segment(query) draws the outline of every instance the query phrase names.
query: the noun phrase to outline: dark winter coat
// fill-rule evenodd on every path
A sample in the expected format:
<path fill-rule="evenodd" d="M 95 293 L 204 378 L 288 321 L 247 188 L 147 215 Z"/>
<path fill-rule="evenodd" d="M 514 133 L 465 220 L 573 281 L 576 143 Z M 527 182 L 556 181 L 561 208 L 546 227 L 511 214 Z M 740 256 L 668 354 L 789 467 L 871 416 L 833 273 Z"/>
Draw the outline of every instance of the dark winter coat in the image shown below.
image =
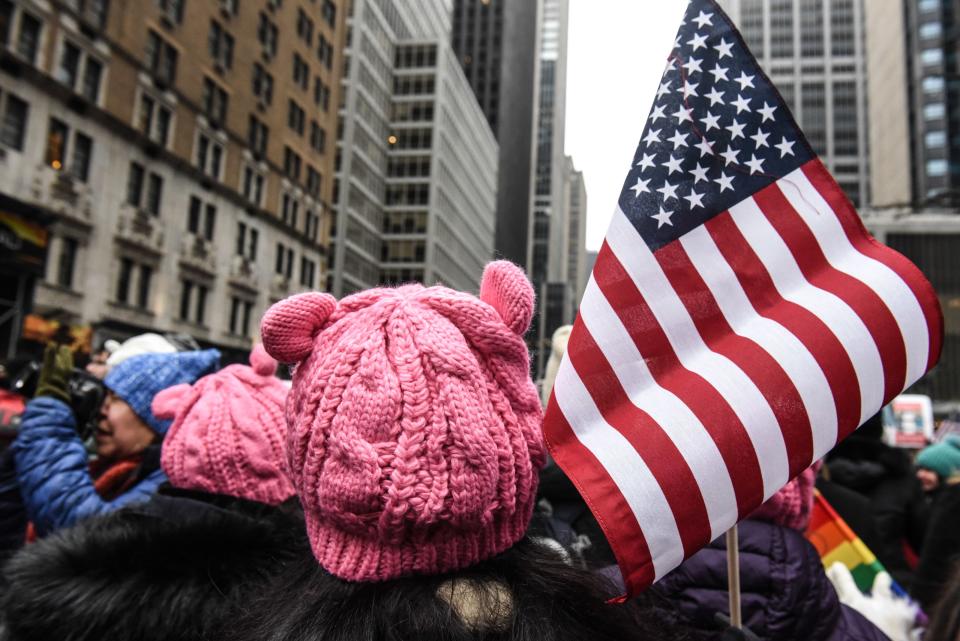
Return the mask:
<path fill-rule="evenodd" d="M 743 623 L 761 639 L 773 641 L 792 640 L 815 641 L 887 641 L 887 636 L 855 611 L 841 604 L 833 587 L 826 575 L 816 549 L 798 532 L 772 524 L 748 520 L 739 525 L 740 568 Z M 717 613 L 728 615 L 728 601 L 725 541 L 722 537 L 689 559 L 655 585 L 654 589 L 676 607 L 683 622 L 701 631 L 697 639 L 719 639 L 721 631 L 717 623 Z"/>
<path fill-rule="evenodd" d="M 923 491 L 908 454 L 904 451 L 888 446 L 880 441 L 855 434 L 837 446 L 829 455 L 827 464 L 831 480 L 837 484 L 859 493 L 869 499 L 878 543 L 871 549 L 892 576 L 905 588 L 909 588 L 913 578 L 913 572 L 906 559 L 903 546 L 907 542 L 917 554 L 921 551 L 929 514 Z"/>
<path fill-rule="evenodd" d="M 922 552 L 911 591 L 913 597 L 929 612 L 944 593 L 951 578 L 960 568 L 960 480 L 945 485 L 938 493 L 932 508 L 932 512 Z"/>
<path fill-rule="evenodd" d="M 150 502 L 88 520 L 72 528 L 64 529 L 18 552 L 5 567 L 6 593 L 1 604 L 6 641 L 141 641 L 166 640 L 195 641 L 214 639 L 224 624 L 247 606 L 292 559 L 310 558 L 301 514 L 295 500 L 279 508 L 223 496 L 179 491 L 166 487 Z"/>
<path fill-rule="evenodd" d="M 152 469 L 123 494 L 112 500 L 106 500 L 98 494 L 88 468 L 88 455 L 75 429 L 75 418 L 70 408 L 60 400 L 41 396 L 29 402 L 22 418 L 20 433 L 11 447 L 14 453 L 20 492 L 30 518 L 40 536 L 90 517 L 113 511 L 132 504 L 148 501 L 166 477 L 158 465 Z"/>

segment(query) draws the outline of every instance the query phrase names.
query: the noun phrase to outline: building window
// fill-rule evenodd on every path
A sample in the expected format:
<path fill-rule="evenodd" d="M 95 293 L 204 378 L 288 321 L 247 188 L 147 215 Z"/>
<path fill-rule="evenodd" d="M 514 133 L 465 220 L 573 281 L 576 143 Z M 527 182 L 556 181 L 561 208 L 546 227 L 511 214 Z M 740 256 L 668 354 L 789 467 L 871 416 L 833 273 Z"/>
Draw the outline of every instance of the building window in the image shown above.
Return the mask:
<path fill-rule="evenodd" d="M 942 34 L 942 28 L 940 22 L 929 22 L 921 25 L 919 31 L 920 39 L 930 39 L 939 38 Z"/>
<path fill-rule="evenodd" d="M 432 129 L 423 128 L 421 129 L 407 129 L 399 131 L 397 135 L 397 141 L 395 144 L 395 149 L 430 149 L 432 142 Z"/>
<path fill-rule="evenodd" d="M 328 112 L 330 104 L 330 88 L 317 76 L 314 83 L 314 101 L 316 105 L 322 108 L 324 112 Z"/>
<path fill-rule="evenodd" d="M 299 202 L 291 193 L 283 193 L 281 203 L 281 219 L 283 223 L 295 229 L 297 227 L 299 207 Z"/>
<path fill-rule="evenodd" d="M 144 167 L 136 162 L 131 162 L 127 182 L 127 204 L 147 212 L 156 217 L 160 215 L 163 187 L 163 179 L 157 174 L 153 172 L 147 173 Z"/>
<path fill-rule="evenodd" d="M 834 82 L 833 91 L 834 115 L 833 119 L 834 129 L 834 156 L 857 156 L 859 152 L 860 129 L 858 116 L 856 86 L 854 82 L 845 82 Z"/>
<path fill-rule="evenodd" d="M 69 0 L 67 4 L 85 21 L 94 25 L 102 29 L 106 24 L 109 6 L 108 0 Z"/>
<path fill-rule="evenodd" d="M 253 302 L 234 296 L 231 299 L 231 308 L 229 324 L 229 332 L 234 335 L 245 337 L 250 337 L 250 321 L 252 313 Z"/>
<path fill-rule="evenodd" d="M 324 0 L 322 8 L 322 17 L 326 24 L 332 28 L 335 27 L 336 19 L 336 6 L 332 0 Z"/>
<path fill-rule="evenodd" d="M 162 13 L 162 15 L 170 21 L 176 24 L 181 24 L 183 17 L 183 13 L 185 0 L 155 0 L 158 7 Z"/>
<path fill-rule="evenodd" d="M 289 100 L 288 107 L 288 127 L 302 136 L 304 134 L 305 122 L 305 112 L 294 100 Z"/>
<path fill-rule="evenodd" d="M 851 56 L 856 53 L 856 45 L 854 15 L 854 0 L 831 0 L 831 43 L 832 55 L 836 57 Z"/>
<path fill-rule="evenodd" d="M 175 80 L 178 55 L 177 50 L 157 33 L 151 29 L 148 33 L 145 56 L 147 65 L 155 80 L 166 86 L 172 86 Z"/>
<path fill-rule="evenodd" d="M 395 76 L 394 83 L 394 93 L 400 95 L 433 94 L 435 89 L 435 78 L 431 75 Z"/>
<path fill-rule="evenodd" d="M 255 263 L 257 254 L 259 238 L 259 231 L 241 221 L 238 224 L 236 254 L 249 260 Z"/>
<path fill-rule="evenodd" d="M 307 193 L 316 198 L 319 198 L 321 189 L 321 176 L 317 170 L 310 166 L 307 166 L 307 174 L 306 189 Z"/>
<path fill-rule="evenodd" d="M 801 56 L 806 57 L 823 57 L 824 51 L 823 0 L 803 0 L 800 9 L 801 31 Z"/>
<path fill-rule="evenodd" d="M 269 19 L 266 13 L 262 12 L 259 15 L 258 40 L 263 47 L 264 54 L 269 58 L 276 56 L 278 35 L 278 28 Z"/>
<path fill-rule="evenodd" d="M 138 263 L 129 257 L 121 257 L 117 283 L 116 298 L 117 302 L 126 305 L 133 305 L 148 312 L 150 294 L 153 272 L 153 268 L 149 265 Z M 135 291 L 131 292 L 134 287 L 134 279 L 136 279 Z M 135 299 L 131 296 L 135 293 Z"/>
<path fill-rule="evenodd" d="M 927 161 L 926 166 L 926 172 L 929 177 L 941 177 L 946 175 L 948 167 L 947 161 L 942 159 L 936 159 L 934 160 Z"/>
<path fill-rule="evenodd" d="M 208 47 L 209 53 L 215 64 L 220 66 L 223 69 L 230 69 L 232 66 L 234 45 L 234 37 L 222 27 L 216 20 L 212 19 L 208 39 Z"/>
<path fill-rule="evenodd" d="M 275 266 L 275 273 L 280 276 L 289 281 L 292 277 L 293 261 L 294 256 L 292 248 L 287 247 L 282 243 L 277 242 Z"/>
<path fill-rule="evenodd" d="M 39 48 L 40 37 L 42 28 L 42 22 L 31 14 L 23 10 L 20 15 L 20 28 L 16 46 L 16 53 L 32 65 L 36 64 L 37 53 Z"/>
<path fill-rule="evenodd" d="M 314 261 L 307 259 L 305 256 L 301 258 L 301 271 L 300 282 L 301 286 L 311 289 L 314 287 L 316 271 L 316 264 Z"/>
<path fill-rule="evenodd" d="M 228 106 L 228 97 L 226 91 L 208 77 L 204 77 L 203 83 L 202 104 L 204 112 L 211 123 L 218 126 L 222 126 L 226 119 L 226 114 Z"/>
<path fill-rule="evenodd" d="M 242 191 L 244 198 L 259 208 L 262 204 L 262 202 L 265 180 L 264 175 L 259 172 L 250 165 L 245 165 L 243 170 L 242 185 Z"/>
<path fill-rule="evenodd" d="M 935 94 L 943 92 L 945 88 L 944 78 L 940 76 L 930 76 L 923 78 L 922 85 L 924 93 L 929 94 Z"/>
<path fill-rule="evenodd" d="M 197 139 L 196 166 L 206 175 L 216 180 L 220 179 L 222 165 L 224 152 L 222 145 L 214 140 L 208 135 L 204 133 L 199 133 Z"/>
<path fill-rule="evenodd" d="M 943 53 L 941 49 L 937 48 L 932 48 L 928 49 L 924 49 L 921 53 L 921 60 L 924 65 L 940 65 L 943 61 Z"/>
<path fill-rule="evenodd" d="M 61 287 L 69 289 L 73 288 L 74 275 L 75 267 L 79 244 L 75 238 L 67 237 L 63 237 L 61 244 L 61 249 L 58 261 L 57 270 L 57 278 L 56 283 Z"/>
<path fill-rule="evenodd" d="M 137 119 L 137 129 L 153 141 L 166 149 L 168 141 L 174 112 L 155 98 L 145 93 L 141 93 L 140 99 L 139 112 Z"/>
<path fill-rule="evenodd" d="M 70 145 L 70 130 L 66 124 L 55 118 L 50 118 L 45 157 L 46 163 L 54 169 L 59 171 L 64 168 Z M 87 182 L 93 153 L 93 142 L 90 137 L 80 132 L 76 132 L 73 140 L 72 151 L 67 169 L 74 178 L 83 182 Z"/>
<path fill-rule="evenodd" d="M 253 80 L 252 80 L 254 96 L 266 105 L 271 104 L 273 91 L 273 80 L 272 75 L 268 72 L 258 63 L 254 63 L 253 72 Z"/>
<path fill-rule="evenodd" d="M 920 12 L 928 12 L 937 10 L 941 7 L 942 0 L 918 0 L 918 7 Z"/>
<path fill-rule="evenodd" d="M 316 242 L 318 233 L 319 223 L 319 216 L 312 210 L 307 209 L 305 217 L 305 234 L 309 240 Z"/>
<path fill-rule="evenodd" d="M 929 149 L 940 149 L 946 146 L 946 133 L 942 131 L 930 131 L 925 136 L 925 146 Z"/>
<path fill-rule="evenodd" d="M 294 53 L 293 62 L 293 80 L 302 90 L 306 91 L 309 86 L 310 74 L 310 70 L 309 66 L 303 58 L 296 53 Z"/>
<path fill-rule="evenodd" d="M 55 78 L 75 92 L 92 102 L 96 103 L 99 98 L 101 81 L 103 70 L 103 64 L 70 41 L 65 39 L 59 65 L 55 74 Z"/>
<path fill-rule="evenodd" d="M 770 30 L 771 56 L 775 58 L 791 58 L 794 54 L 794 41 L 793 0 L 771 0 L 770 7 Z"/>
<path fill-rule="evenodd" d="M 205 203 L 199 198 L 191 195 L 189 203 L 187 227 L 188 232 L 199 238 L 212 242 L 214 237 L 216 215 L 217 211 L 215 206 L 210 203 Z"/>
<path fill-rule="evenodd" d="M 185 278 L 181 283 L 181 293 L 179 313 L 178 318 L 182 321 L 195 323 L 202 326 L 205 322 L 205 311 L 209 290 L 208 286 Z"/>
<path fill-rule="evenodd" d="M 314 24 L 313 22 L 302 9 L 298 9 L 297 22 L 297 35 L 306 42 L 308 46 L 312 46 Z"/>
<path fill-rule="evenodd" d="M 319 60 L 328 70 L 332 70 L 334 49 L 332 43 L 329 42 L 323 34 L 319 34 L 318 39 L 319 40 L 318 44 L 317 55 Z"/>
<path fill-rule="evenodd" d="M 256 117 L 250 114 L 248 129 L 248 146 L 253 153 L 259 156 L 265 156 L 266 154 L 269 137 L 269 129 Z"/>
<path fill-rule="evenodd" d="M 802 128 L 815 152 L 821 155 L 825 154 L 827 141 L 826 132 L 826 115 L 825 86 L 821 83 L 805 83 L 802 87 L 801 95 L 802 107 Z"/>
<path fill-rule="evenodd" d="M 326 137 L 326 131 L 315 121 L 311 121 L 310 144 L 314 151 L 321 153 L 325 153 Z"/>
<path fill-rule="evenodd" d="M 284 147 L 284 172 L 286 176 L 299 183 L 301 172 L 301 167 L 302 161 L 300 156 L 289 147 Z"/>
<path fill-rule="evenodd" d="M 0 94 L 0 103 L 3 107 L 3 119 L 0 125 L 0 145 L 19 151 L 23 151 L 29 111 L 28 104 L 13 94 Z"/>
<path fill-rule="evenodd" d="M 58 171 L 63 169 L 66 161 L 67 148 L 69 136 L 69 129 L 66 124 L 55 118 L 51 118 L 49 125 L 45 157 L 45 161 L 47 165 Z"/>
<path fill-rule="evenodd" d="M 924 106 L 923 111 L 925 120 L 930 121 L 943 119 L 945 116 L 945 107 L 943 103 L 933 103 Z"/>

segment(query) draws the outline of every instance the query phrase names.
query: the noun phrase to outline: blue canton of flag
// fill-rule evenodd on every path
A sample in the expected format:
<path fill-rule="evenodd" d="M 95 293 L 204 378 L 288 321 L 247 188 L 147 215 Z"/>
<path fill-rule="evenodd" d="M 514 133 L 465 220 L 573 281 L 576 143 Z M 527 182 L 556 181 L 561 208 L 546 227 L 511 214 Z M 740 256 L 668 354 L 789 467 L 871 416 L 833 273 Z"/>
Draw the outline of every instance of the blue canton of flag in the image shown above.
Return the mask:
<path fill-rule="evenodd" d="M 689 6 L 664 72 L 640 144 L 620 198 L 620 206 L 653 250 L 675 239 L 743 199 L 744 195 L 756 192 L 799 167 L 814 156 L 778 92 L 773 87 L 725 16 L 711 2 L 693 1 Z"/>

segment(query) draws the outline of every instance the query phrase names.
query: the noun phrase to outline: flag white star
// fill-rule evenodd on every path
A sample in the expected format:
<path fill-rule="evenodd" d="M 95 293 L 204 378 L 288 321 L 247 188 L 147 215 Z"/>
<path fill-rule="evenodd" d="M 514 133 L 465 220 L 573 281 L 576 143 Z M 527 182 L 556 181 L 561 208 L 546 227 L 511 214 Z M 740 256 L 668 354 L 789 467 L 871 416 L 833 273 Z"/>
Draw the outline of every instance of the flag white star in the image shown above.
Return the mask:
<path fill-rule="evenodd" d="M 650 122 L 654 123 L 658 120 L 662 118 L 666 118 L 664 105 L 656 105 L 653 110 L 650 117 Z"/>
<path fill-rule="evenodd" d="M 691 108 L 686 108 L 681 105 L 675 113 L 671 114 L 673 117 L 677 119 L 678 125 L 686 121 L 693 122 L 692 111 L 694 110 Z"/>
<path fill-rule="evenodd" d="M 739 114 L 743 111 L 747 111 L 749 113 L 751 110 L 749 106 L 750 104 L 750 100 L 741 94 L 739 94 L 737 99 L 730 104 L 737 106 L 737 114 Z"/>
<path fill-rule="evenodd" d="M 658 221 L 658 229 L 659 229 L 666 224 L 672 226 L 671 218 L 674 212 L 668 212 L 661 206 L 659 210 L 659 213 L 651 216 L 654 219 Z"/>
<path fill-rule="evenodd" d="M 726 161 L 727 165 L 738 162 L 738 158 L 739 152 L 735 150 L 731 147 L 724 152 L 720 154 Z"/>
<path fill-rule="evenodd" d="M 713 181 L 720 186 L 720 193 L 722 194 L 725 190 L 729 189 L 732 191 L 734 190 L 732 184 L 733 180 L 733 176 L 726 176 L 722 171 L 719 177 Z"/>
<path fill-rule="evenodd" d="M 650 181 L 638 177 L 637 182 L 634 186 L 629 188 L 635 192 L 635 197 L 639 197 L 641 193 L 649 193 L 650 191 L 648 187 Z"/>
<path fill-rule="evenodd" d="M 674 45 L 674 49 L 677 49 L 681 47 L 681 36 L 678 35 L 675 40 Z"/>
<path fill-rule="evenodd" d="M 691 209 L 693 209 L 697 207 L 702 208 L 704 207 L 702 200 L 705 194 L 698 194 L 695 190 L 691 190 L 690 195 L 683 197 L 685 200 L 689 201 Z"/>
<path fill-rule="evenodd" d="M 643 158 L 635 165 L 641 167 L 641 172 L 643 172 L 650 168 L 656 167 L 655 158 L 656 154 L 643 154 Z"/>
<path fill-rule="evenodd" d="M 706 25 L 712 26 L 713 24 L 711 19 L 714 14 L 712 13 L 706 13 L 701 10 L 698 17 L 691 20 L 698 23 L 698 28 L 702 28 Z"/>
<path fill-rule="evenodd" d="M 724 128 L 731 132 L 731 140 L 735 140 L 739 137 L 740 138 L 745 138 L 744 132 L 745 124 L 740 124 L 735 118 L 731 125 Z"/>
<path fill-rule="evenodd" d="M 793 146 L 796 144 L 795 141 L 787 141 L 785 137 L 783 137 L 781 143 L 774 146 L 781 151 L 781 158 L 788 156 L 786 155 L 795 156 Z"/>
<path fill-rule="evenodd" d="M 666 180 L 664 186 L 656 190 L 664 195 L 664 203 L 666 203 L 670 198 L 677 199 L 676 191 L 679 185 L 672 185 Z"/>
<path fill-rule="evenodd" d="M 770 106 L 764 101 L 764 107 L 758 110 L 758 113 L 762 114 L 763 118 L 762 122 L 766 122 L 768 120 L 774 120 L 775 122 L 774 111 L 778 108 L 775 106 Z"/>
<path fill-rule="evenodd" d="M 715 77 L 715 82 L 724 81 L 729 81 L 727 74 L 730 68 L 724 68 L 717 64 L 715 68 L 709 72 Z"/>
<path fill-rule="evenodd" d="M 665 167 L 669 168 L 668 176 L 674 173 L 678 173 L 682 172 L 681 165 L 683 161 L 683 158 L 672 157 L 665 163 Z"/>
<path fill-rule="evenodd" d="M 706 48 L 707 35 L 695 34 L 691 40 L 687 42 L 687 44 L 693 46 L 693 51 L 695 52 L 701 48 Z"/>
<path fill-rule="evenodd" d="M 670 93 L 672 82 L 668 80 L 669 81 L 662 81 L 656 94 L 658 99 L 664 95 Z"/>
<path fill-rule="evenodd" d="M 771 134 L 762 132 L 762 130 L 758 129 L 757 133 L 749 137 L 753 139 L 758 150 L 762 147 L 768 147 L 770 146 L 767 140 Z"/>
<path fill-rule="evenodd" d="M 763 160 L 758 158 L 755 154 L 752 154 L 752 159 L 745 164 L 751 168 L 751 175 L 758 173 L 763 173 Z"/>
<path fill-rule="evenodd" d="M 681 147 L 687 147 L 688 145 L 686 141 L 688 136 L 687 134 L 682 134 L 678 129 L 672 137 L 667 139 L 667 140 L 673 144 L 674 149 Z"/>
<path fill-rule="evenodd" d="M 713 47 L 719 54 L 719 60 L 721 60 L 725 57 L 732 57 L 732 53 L 733 43 L 726 43 L 725 39 L 722 39 L 720 43 Z"/>
<path fill-rule="evenodd" d="M 655 130 L 651 128 L 648 132 L 643 142 L 646 144 L 651 144 L 661 142 L 659 135 L 662 130 Z"/>
<path fill-rule="evenodd" d="M 714 115 L 709 111 L 706 116 L 702 120 L 707 132 L 711 131 L 713 129 L 719 129 L 719 122 L 720 116 Z"/>
<path fill-rule="evenodd" d="M 742 70 L 740 78 L 733 80 L 741 85 L 741 90 L 744 90 L 748 88 L 755 88 L 753 81 L 756 76 L 749 76 L 744 72 Z"/>
<path fill-rule="evenodd" d="M 692 58 L 682 65 L 687 71 L 689 75 L 698 72 L 702 72 L 702 59 Z"/>
<path fill-rule="evenodd" d="M 701 181 L 709 182 L 707 176 L 709 169 L 708 167 L 704 167 L 699 164 L 695 168 L 690 170 L 689 172 L 694 178 L 694 186 Z"/>
<path fill-rule="evenodd" d="M 712 91 L 704 96 L 709 98 L 711 102 L 711 107 L 712 107 L 718 104 L 725 105 L 723 98 L 723 92 L 720 92 L 715 86 Z"/>
<path fill-rule="evenodd" d="M 685 99 L 691 96 L 691 95 L 696 96 L 698 95 L 696 90 L 700 83 L 690 83 L 688 80 L 683 83 L 682 91 Z"/>
<path fill-rule="evenodd" d="M 706 155 L 715 155 L 711 145 L 707 139 L 703 138 L 695 147 L 699 149 L 701 158 Z"/>

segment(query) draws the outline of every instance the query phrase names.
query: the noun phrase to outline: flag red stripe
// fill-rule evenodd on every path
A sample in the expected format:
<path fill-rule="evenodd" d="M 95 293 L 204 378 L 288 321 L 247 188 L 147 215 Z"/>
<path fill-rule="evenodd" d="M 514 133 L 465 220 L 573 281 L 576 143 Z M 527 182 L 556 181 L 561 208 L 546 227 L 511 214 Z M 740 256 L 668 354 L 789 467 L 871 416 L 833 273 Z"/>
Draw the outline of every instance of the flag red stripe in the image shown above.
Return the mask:
<path fill-rule="evenodd" d="M 547 446 L 552 457 L 576 487 L 603 530 L 622 570 L 628 594 L 635 594 L 650 585 L 656 578 L 649 547 L 634 514 L 616 484 L 593 454 L 579 440 L 557 404 L 555 398 L 551 394 L 544 420 Z"/>
<path fill-rule="evenodd" d="M 861 219 L 826 168 L 819 159 L 814 159 L 803 166 L 802 171 L 835 213 L 850 242 L 861 253 L 886 265 L 900 276 L 916 297 L 920 304 L 928 326 L 930 344 L 927 369 L 931 369 L 938 361 L 942 346 L 944 330 L 943 319 L 937 295 L 930 283 L 910 260 L 880 243 L 870 236 L 864 227 Z"/>
<path fill-rule="evenodd" d="M 703 378 L 685 368 L 675 354 L 666 335 L 646 301 L 605 241 L 598 255 L 594 271 L 594 278 L 600 289 L 620 318 L 624 319 L 624 326 L 645 359 L 651 373 L 659 385 L 673 393 L 692 411 L 705 427 L 716 444 L 727 467 L 734 486 L 740 518 L 747 516 L 763 499 L 763 485 L 759 462 L 749 437 L 742 423 L 723 396 Z"/>
<path fill-rule="evenodd" d="M 820 247 L 815 236 L 775 183 L 754 195 L 754 199 L 765 216 L 783 239 L 808 282 L 839 297 L 851 308 L 864 323 L 878 347 L 884 370 L 884 404 L 902 391 L 906 373 L 906 347 L 897 321 L 882 299 L 868 286 L 859 280 L 832 267 Z"/>
<path fill-rule="evenodd" d="M 573 329 L 566 352 L 584 385 L 606 421 L 626 438 L 656 478 L 675 517 L 686 557 L 690 555 L 711 540 L 711 528 L 705 503 L 695 478 L 680 451 L 655 420 L 631 401 L 613 370 L 587 328 L 582 322 Z"/>
<path fill-rule="evenodd" d="M 779 323 L 799 339 L 818 363 L 828 382 L 837 408 L 838 432 L 845 435 L 858 428 L 861 409 L 860 389 L 853 365 L 843 346 L 826 324 L 802 306 L 786 300 L 780 295 L 766 269 L 733 221 L 729 212 L 723 212 L 706 223 L 706 227 L 721 253 L 736 273 L 742 288 L 759 314 Z"/>
<path fill-rule="evenodd" d="M 766 399 L 774 413 L 784 436 L 790 468 L 791 479 L 809 465 L 813 457 L 813 437 L 809 418 L 800 395 L 790 378 L 777 361 L 754 341 L 737 334 L 726 320 L 713 295 L 680 243 L 675 241 L 659 249 L 653 254 L 690 315 L 698 331 L 710 349 L 730 359 L 749 377 Z"/>

